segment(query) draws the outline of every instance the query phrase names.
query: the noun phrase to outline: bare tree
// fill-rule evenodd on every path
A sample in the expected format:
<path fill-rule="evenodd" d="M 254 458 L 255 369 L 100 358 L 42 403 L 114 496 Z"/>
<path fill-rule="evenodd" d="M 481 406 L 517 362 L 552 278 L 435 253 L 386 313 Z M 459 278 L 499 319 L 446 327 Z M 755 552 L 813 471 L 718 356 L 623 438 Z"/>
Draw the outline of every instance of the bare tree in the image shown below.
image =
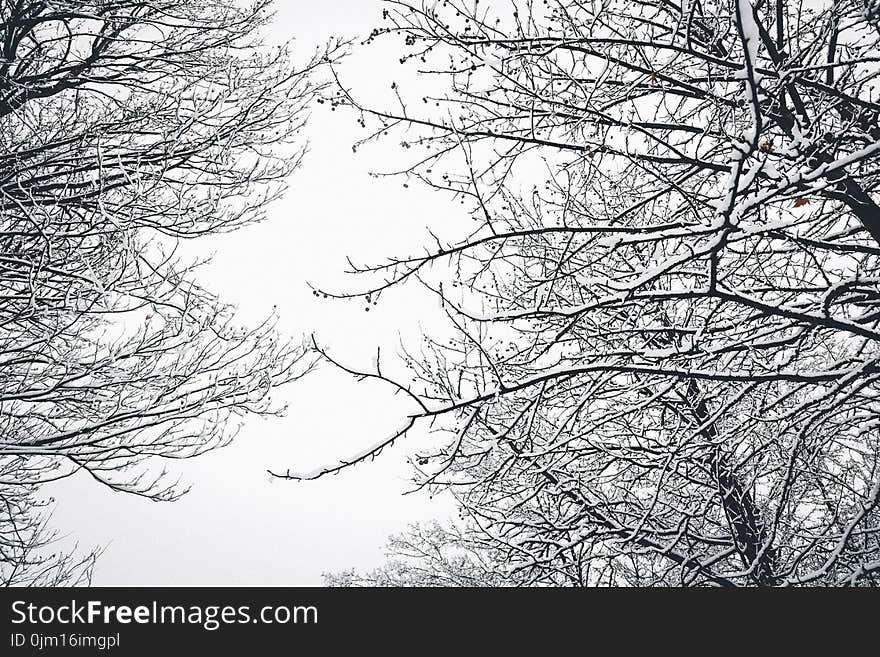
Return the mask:
<path fill-rule="evenodd" d="M 390 538 L 386 547 L 386 554 L 391 558 L 385 565 L 363 574 L 353 569 L 337 573 L 325 573 L 325 585 L 337 587 L 409 587 L 510 586 L 520 584 L 515 573 L 504 572 L 505 559 L 495 543 L 488 541 L 483 533 L 456 527 L 445 527 L 437 522 L 411 526 L 405 533 Z"/>
<path fill-rule="evenodd" d="M 302 348 L 277 338 L 272 320 L 251 328 L 236 326 L 232 310 L 192 280 L 196 264 L 178 255 L 185 240 L 234 229 L 262 218 L 265 205 L 280 193 L 304 150 L 298 138 L 308 104 L 319 87 L 311 73 L 337 51 L 334 43 L 300 68 L 292 64 L 288 47 L 263 46 L 260 34 L 271 15 L 269 0 L 260 0 L 245 8 L 221 0 L 116 0 L 72 1 L 2 0 L 0 7 L 0 343 L 0 584 L 76 582 L 83 571 L 76 556 L 46 552 L 54 537 L 40 508 L 39 485 L 83 470 L 111 489 L 168 501 L 183 492 L 152 466 L 153 460 L 188 458 L 230 441 L 242 415 L 280 412 L 269 391 L 303 373 Z"/>
<path fill-rule="evenodd" d="M 377 128 L 367 140 L 397 139 L 418 157 L 400 174 L 462 199 L 474 218 L 471 233 L 437 240 L 425 253 L 358 270 L 371 281 L 361 290 L 336 296 L 376 295 L 411 280 L 439 297 L 460 337 L 406 356 L 411 377 L 358 371 L 408 394 L 415 408 L 401 432 L 319 476 L 371 456 L 422 422 L 443 420 L 451 436 L 445 448 L 420 456 L 423 484 L 454 491 L 470 523 L 501 555 L 497 572 L 516 573 L 517 583 L 593 585 L 875 585 L 880 565 L 880 456 L 878 385 L 880 374 L 880 208 L 875 200 L 878 185 L 880 38 L 862 1 L 716 0 L 641 2 L 618 0 L 489 3 L 463 0 L 419 4 L 388 2 L 385 24 L 368 39 L 402 39 L 401 64 L 416 66 L 431 81 L 432 95 L 414 97 L 394 81 L 397 107 L 367 108 L 341 86 L 334 100 Z"/>

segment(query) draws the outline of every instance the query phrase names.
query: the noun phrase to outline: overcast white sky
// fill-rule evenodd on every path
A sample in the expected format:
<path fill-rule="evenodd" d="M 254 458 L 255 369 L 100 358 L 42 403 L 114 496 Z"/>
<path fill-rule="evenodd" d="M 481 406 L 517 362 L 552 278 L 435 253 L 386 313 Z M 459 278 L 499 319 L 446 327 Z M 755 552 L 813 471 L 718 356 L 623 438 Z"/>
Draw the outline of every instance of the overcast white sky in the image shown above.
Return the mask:
<path fill-rule="evenodd" d="M 276 420 L 251 419 L 233 445 L 181 465 L 182 478 L 193 490 L 176 504 L 160 504 L 107 491 L 82 476 L 52 486 L 58 505 L 53 522 L 84 546 L 107 546 L 92 580 L 95 585 L 320 585 L 322 572 L 378 566 L 386 537 L 414 521 L 447 516 L 453 511 L 448 501 L 403 493 L 410 489 L 407 457 L 417 446 L 417 437 L 383 454 L 377 461 L 316 482 L 296 483 L 269 479 L 266 468 L 307 470 L 355 452 L 396 427 L 407 408 L 385 388 L 356 383 L 339 373 L 327 368 L 277 394 L 291 404 L 287 417 Z M 352 154 L 351 145 L 362 131 L 351 118 L 330 112 L 326 105 L 315 110 L 307 133 L 312 148 L 285 199 L 272 206 L 268 222 L 203 245 L 216 253 L 213 264 L 201 273 L 202 281 L 227 301 L 238 304 L 243 318 L 257 320 L 277 305 L 283 331 L 294 337 L 314 331 L 337 356 L 366 367 L 379 344 L 391 351 L 400 340 L 413 341 L 421 325 L 437 320 L 438 308 L 414 290 L 389 295 L 367 314 L 360 303 L 317 300 L 305 282 L 341 286 L 346 254 L 363 263 L 388 255 L 415 252 L 425 239 L 427 224 L 437 227 L 461 221 L 461 207 L 413 186 L 405 190 L 399 180 L 373 179 L 367 173 L 403 161 L 391 144 Z M 280 1 L 273 37 L 293 37 L 303 52 L 332 34 L 366 34 L 380 22 L 380 0 Z M 392 51 L 380 48 L 342 65 L 341 73 L 365 94 L 375 93 L 398 63 Z"/>

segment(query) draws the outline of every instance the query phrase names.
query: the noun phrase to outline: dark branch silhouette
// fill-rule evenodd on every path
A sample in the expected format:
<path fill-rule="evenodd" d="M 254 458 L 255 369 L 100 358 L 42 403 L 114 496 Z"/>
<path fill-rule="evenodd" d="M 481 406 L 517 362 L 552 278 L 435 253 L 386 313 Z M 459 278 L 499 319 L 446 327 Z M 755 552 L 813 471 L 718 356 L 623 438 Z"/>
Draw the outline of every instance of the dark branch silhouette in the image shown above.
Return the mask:
<path fill-rule="evenodd" d="M 185 491 L 164 476 L 160 460 L 187 458 L 228 443 L 243 415 L 281 412 L 269 392 L 304 372 L 303 349 L 277 336 L 271 319 L 255 327 L 237 326 L 232 309 L 197 284 L 192 274 L 198 263 L 179 255 L 184 240 L 231 230 L 261 219 L 266 204 L 280 193 L 304 151 L 299 136 L 308 104 L 320 87 L 311 73 L 335 54 L 334 43 L 302 66 L 292 63 L 287 46 L 269 47 L 261 42 L 261 30 L 270 17 L 269 3 L 262 0 L 247 8 L 216 0 L 72 1 L 1 0 L 0 5 L 0 435 L 0 584 L 76 583 L 86 576 L 91 559 L 52 550 L 54 537 L 43 508 L 40 485 L 81 471 L 113 490 L 169 501 Z"/>
<path fill-rule="evenodd" d="M 389 79 L 397 101 L 383 107 L 367 106 L 341 79 L 331 101 L 350 110 L 371 132 L 357 147 L 392 139 L 416 157 L 395 173 L 461 200 L 473 219 L 472 232 L 438 239 L 424 253 L 358 269 L 360 289 L 327 294 L 338 297 L 378 294 L 401 284 L 422 284 L 427 294 L 438 295 L 459 337 L 405 356 L 412 380 L 399 380 L 428 410 L 414 410 L 412 432 L 428 420 L 443 419 L 450 436 L 447 447 L 419 456 L 421 485 L 451 490 L 462 506 L 462 527 L 408 534 L 393 563 L 398 583 L 427 568 L 429 551 L 462 549 L 468 569 L 480 562 L 480 582 L 558 585 L 875 585 L 880 563 L 880 406 L 878 400 L 880 349 L 880 209 L 876 198 L 880 175 L 880 63 L 874 5 L 842 0 L 819 7 L 797 2 L 716 1 L 491 3 L 388 1 L 384 23 L 365 42 L 400 40 L 400 63 L 421 71 L 428 96 Z M 346 575 L 344 582 L 389 580 L 387 569 L 368 576 Z"/>

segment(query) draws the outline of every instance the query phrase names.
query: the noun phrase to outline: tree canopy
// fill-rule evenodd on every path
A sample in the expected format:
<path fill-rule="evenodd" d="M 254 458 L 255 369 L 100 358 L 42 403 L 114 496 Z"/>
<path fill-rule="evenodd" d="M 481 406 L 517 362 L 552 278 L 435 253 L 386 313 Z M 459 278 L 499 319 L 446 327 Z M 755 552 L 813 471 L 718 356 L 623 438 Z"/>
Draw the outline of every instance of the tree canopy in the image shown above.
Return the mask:
<path fill-rule="evenodd" d="M 87 577 L 94 554 L 76 555 L 53 548 L 54 533 L 46 521 L 41 484 L 82 471 L 114 490 L 169 501 L 182 492 L 153 462 L 190 457 L 230 441 L 242 415 L 279 412 L 269 395 L 273 388 L 300 375 L 305 368 L 302 348 L 276 336 L 271 317 L 260 326 L 238 327 L 231 308 L 198 284 L 192 272 L 199 263 L 181 253 L 185 240 L 232 230 L 261 219 L 265 205 L 279 194 L 304 151 L 299 134 L 308 104 L 320 87 L 311 73 L 335 53 L 336 45 L 295 66 L 288 47 L 264 45 L 261 32 L 271 17 L 269 1 L 260 0 L 247 7 L 218 0 L 1 0 L 0 5 L 0 393 L 0 584 L 64 584 Z"/>
<path fill-rule="evenodd" d="M 645 2 L 618 0 L 490 3 L 454 0 L 439 2 L 387 2 L 384 23 L 367 40 L 397 43 L 401 65 L 419 71 L 422 82 L 415 94 L 392 78 L 396 105 L 368 107 L 341 80 L 333 101 L 349 108 L 372 132 L 364 141 L 401 140 L 410 159 L 401 175 L 462 200 L 474 220 L 471 232 L 434 241 L 423 253 L 359 269 L 361 286 L 335 296 L 379 295 L 412 283 L 439 297 L 458 339 L 431 340 L 405 356 L 410 375 L 393 377 L 380 370 L 352 371 L 409 396 L 414 409 L 403 430 L 340 465 L 310 474 L 315 477 L 361 461 L 429 422 L 440 422 L 450 436 L 442 449 L 419 455 L 421 485 L 453 491 L 465 517 L 464 550 L 482 549 L 489 575 L 516 584 L 589 585 L 874 585 L 880 565 L 880 349 L 880 208 L 876 201 L 880 147 L 880 36 L 862 1 L 710 0 Z M 405 544 L 450 549 L 430 532 L 415 533 Z"/>

